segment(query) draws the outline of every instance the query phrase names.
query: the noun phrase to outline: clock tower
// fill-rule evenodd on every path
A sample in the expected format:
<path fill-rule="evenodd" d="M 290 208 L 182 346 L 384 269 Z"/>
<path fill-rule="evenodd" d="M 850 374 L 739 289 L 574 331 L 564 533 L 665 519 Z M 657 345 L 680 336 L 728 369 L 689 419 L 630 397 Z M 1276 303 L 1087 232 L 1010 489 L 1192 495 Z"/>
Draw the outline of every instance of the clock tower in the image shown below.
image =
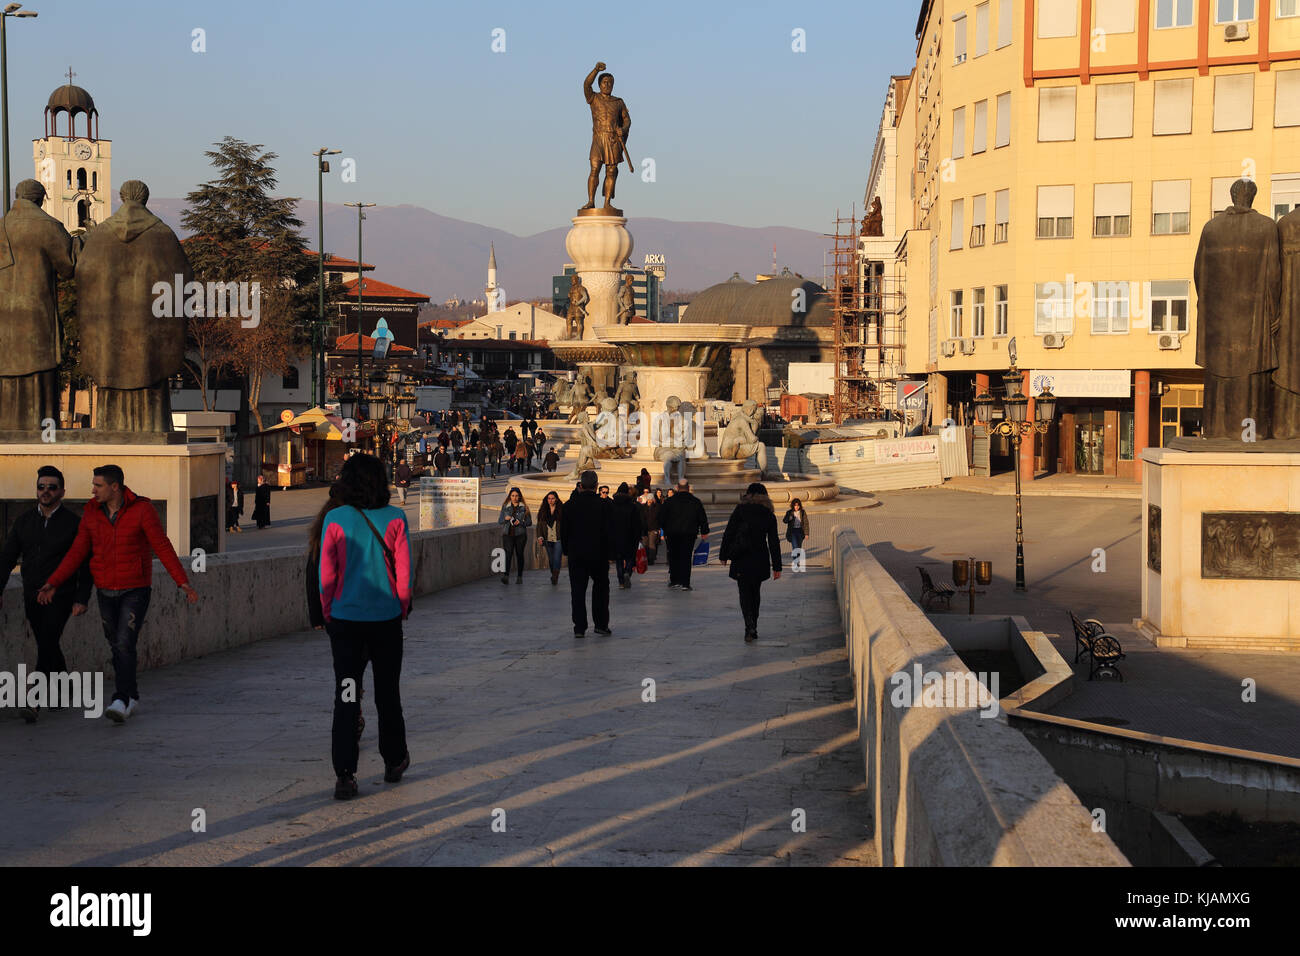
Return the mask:
<path fill-rule="evenodd" d="M 44 112 L 45 138 L 33 140 L 33 154 L 36 177 L 47 190 L 43 210 L 60 221 L 70 231 L 89 228 L 105 220 L 111 213 L 111 141 L 99 138 L 99 118 L 93 99 L 87 91 L 70 83 L 75 74 L 69 69 L 68 74 L 69 83 L 58 88 L 51 94 Z M 85 116 L 84 135 L 79 135 L 77 117 Z M 60 132 L 60 116 L 66 114 L 66 129 Z"/>

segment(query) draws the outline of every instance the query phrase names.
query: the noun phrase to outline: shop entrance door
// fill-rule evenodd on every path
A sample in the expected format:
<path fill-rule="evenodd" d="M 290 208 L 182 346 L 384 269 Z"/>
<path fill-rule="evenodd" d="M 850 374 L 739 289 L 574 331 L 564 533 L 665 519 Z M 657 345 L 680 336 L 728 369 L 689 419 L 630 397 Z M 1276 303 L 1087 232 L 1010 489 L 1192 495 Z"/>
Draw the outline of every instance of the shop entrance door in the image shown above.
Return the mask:
<path fill-rule="evenodd" d="M 1078 408 L 1075 414 L 1075 472 L 1081 474 L 1100 475 L 1104 473 L 1104 410 L 1099 408 Z"/>

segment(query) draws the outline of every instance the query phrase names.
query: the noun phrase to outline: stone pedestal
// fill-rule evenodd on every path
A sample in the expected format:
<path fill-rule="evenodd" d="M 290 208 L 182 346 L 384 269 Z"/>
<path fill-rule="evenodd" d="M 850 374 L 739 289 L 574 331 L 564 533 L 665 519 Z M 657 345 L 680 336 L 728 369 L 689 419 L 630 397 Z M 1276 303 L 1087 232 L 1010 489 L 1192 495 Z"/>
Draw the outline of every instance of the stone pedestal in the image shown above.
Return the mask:
<path fill-rule="evenodd" d="M 590 296 L 583 336 L 584 341 L 598 341 L 595 332 L 596 327 L 617 324 L 617 294 L 621 273 L 633 250 L 633 238 L 626 228 L 626 218 L 606 215 L 586 215 L 572 218 L 573 227 L 565 237 L 566 250 Z"/>
<path fill-rule="evenodd" d="M 1300 453 L 1270 452 L 1259 446 L 1254 450 L 1188 452 L 1164 448 L 1143 451 L 1142 613 L 1137 626 L 1161 646 L 1233 648 L 1243 650 L 1300 650 Z"/>
<path fill-rule="evenodd" d="M 227 445 L 216 442 L 184 444 L 109 444 L 93 442 L 93 429 L 76 436 L 80 441 L 62 441 L 65 432 L 56 432 L 57 441 L 4 444 L 0 458 L 0 505 L 11 520 L 16 510 L 35 507 L 36 471 L 41 465 L 52 464 L 64 474 L 66 489 L 65 501 L 79 509 L 92 497 L 92 468 L 109 463 L 122 467 L 126 484 L 134 493 L 151 499 L 162 508 L 165 532 L 186 568 L 193 547 L 213 554 L 225 549 L 225 501 L 224 486 Z"/>

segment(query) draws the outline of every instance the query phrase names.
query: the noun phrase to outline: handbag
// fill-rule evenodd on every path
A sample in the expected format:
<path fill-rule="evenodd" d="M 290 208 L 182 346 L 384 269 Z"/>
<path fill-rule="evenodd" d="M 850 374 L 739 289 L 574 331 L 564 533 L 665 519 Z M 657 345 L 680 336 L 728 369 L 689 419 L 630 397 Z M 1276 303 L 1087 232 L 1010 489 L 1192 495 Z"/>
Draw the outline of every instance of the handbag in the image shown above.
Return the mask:
<path fill-rule="evenodd" d="M 386 568 L 396 590 L 397 574 L 395 556 L 373 524 L 360 508 L 355 508 L 363 519 L 380 545 L 385 558 Z M 412 593 L 407 610 L 402 617 L 407 618 L 414 605 Z"/>
<path fill-rule="evenodd" d="M 637 548 L 635 562 L 635 566 L 637 574 L 642 574 L 646 573 L 648 566 L 647 552 L 644 544 L 640 543 Z"/>
<path fill-rule="evenodd" d="M 709 553 L 709 544 L 707 540 L 701 540 L 694 550 L 692 561 L 692 566 L 702 566 L 707 565 Z"/>

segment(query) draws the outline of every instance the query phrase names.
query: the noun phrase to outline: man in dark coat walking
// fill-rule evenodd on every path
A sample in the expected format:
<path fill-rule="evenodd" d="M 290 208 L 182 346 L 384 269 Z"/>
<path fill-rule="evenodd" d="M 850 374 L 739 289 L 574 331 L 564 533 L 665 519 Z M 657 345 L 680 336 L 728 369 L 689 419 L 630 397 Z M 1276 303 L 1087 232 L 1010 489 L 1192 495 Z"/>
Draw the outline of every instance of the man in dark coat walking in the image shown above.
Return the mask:
<path fill-rule="evenodd" d="M 774 580 L 781 577 L 780 541 L 772 503 L 765 487 L 759 483 L 752 483 L 729 519 L 719 551 L 719 559 L 724 564 L 731 562 L 729 576 L 738 583 L 740 604 L 745 626 L 744 641 L 748 643 L 756 642 L 761 583 L 769 577 L 769 567 Z"/>
<path fill-rule="evenodd" d="M 270 518 L 269 507 L 272 488 L 267 482 L 264 475 L 258 475 L 254 503 L 253 518 L 259 531 L 270 525 Z"/>
<path fill-rule="evenodd" d="M 709 530 L 705 510 L 701 501 L 691 493 L 689 484 L 684 480 L 677 483 L 676 492 L 665 502 L 660 511 L 660 523 L 666 540 L 670 575 L 669 588 L 677 590 L 692 590 L 690 582 L 691 578 L 692 558 L 697 533 L 706 541 Z"/>
<path fill-rule="evenodd" d="M 62 505 L 65 490 L 63 475 L 57 468 L 46 464 L 37 470 L 37 507 L 19 514 L 0 550 L 0 608 L 3 604 L 3 589 L 15 565 L 21 563 L 25 612 L 37 644 L 36 672 L 49 675 L 68 671 L 59 640 L 69 617 L 86 613 L 92 582 L 88 560 L 57 590 L 51 603 L 42 606 L 36 599 L 38 591 L 64 558 L 76 537 L 81 522 L 78 515 Z M 32 724 L 37 718 L 36 707 L 25 707 L 20 712 L 25 721 Z"/>
<path fill-rule="evenodd" d="M 564 506 L 564 519 L 561 524 L 562 551 L 567 558 L 570 578 L 572 611 L 575 638 L 584 638 L 587 626 L 586 589 L 589 578 L 592 585 L 592 617 L 597 635 L 607 636 L 611 634 L 609 626 L 609 585 L 608 562 L 614 555 L 615 536 L 612 507 L 609 501 L 598 497 L 595 492 L 598 481 L 596 472 L 588 470 L 582 473 L 580 487 Z"/>
<path fill-rule="evenodd" d="M 620 484 L 611 501 L 614 517 L 615 539 L 615 565 L 621 590 L 630 588 L 635 569 L 636 552 L 643 533 L 642 515 L 630 493 L 627 482 Z"/>

